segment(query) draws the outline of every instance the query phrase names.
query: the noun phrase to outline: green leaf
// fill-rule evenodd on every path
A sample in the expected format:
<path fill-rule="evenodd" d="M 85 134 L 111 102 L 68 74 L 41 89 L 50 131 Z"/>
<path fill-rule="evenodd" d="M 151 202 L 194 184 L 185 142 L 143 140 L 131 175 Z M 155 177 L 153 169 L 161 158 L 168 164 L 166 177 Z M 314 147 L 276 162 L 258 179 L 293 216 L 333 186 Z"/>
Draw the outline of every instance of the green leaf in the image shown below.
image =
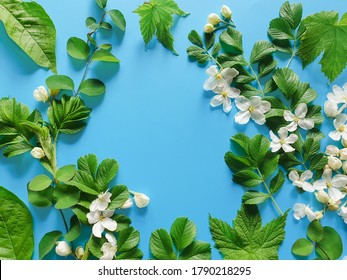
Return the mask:
<path fill-rule="evenodd" d="M 187 52 L 188 56 L 196 60 L 198 63 L 203 64 L 207 62 L 210 58 L 209 54 L 205 51 L 206 50 L 197 46 L 191 46 L 187 48 Z"/>
<path fill-rule="evenodd" d="M 259 41 L 254 44 L 251 54 L 250 63 L 252 64 L 258 62 L 266 57 L 276 51 L 276 47 L 275 49 L 272 44 L 267 41 Z"/>
<path fill-rule="evenodd" d="M 299 78 L 293 71 L 293 70 L 286 68 L 279 68 L 274 72 L 273 79 L 276 84 L 281 91 L 284 95 L 286 99 L 290 99 L 293 95 L 297 89 L 299 85 Z"/>
<path fill-rule="evenodd" d="M 265 193 L 259 192 L 255 192 L 249 191 L 245 193 L 242 198 L 243 203 L 248 204 L 260 204 L 264 202 L 269 198 L 270 198 L 270 195 Z"/>
<path fill-rule="evenodd" d="M 138 245 L 140 241 L 140 236 L 139 232 L 132 227 L 129 227 L 119 232 L 119 234 L 117 238 L 117 251 L 120 253 L 132 250 L 133 249 L 138 246 Z"/>
<path fill-rule="evenodd" d="M 47 87 L 52 90 L 58 89 L 65 90 L 74 90 L 74 84 L 73 80 L 69 77 L 64 75 L 53 75 L 49 77 L 46 80 Z"/>
<path fill-rule="evenodd" d="M 268 152 L 264 158 L 259 162 L 258 167 L 261 173 L 262 178 L 265 180 L 269 177 L 275 172 L 278 167 L 279 157 L 279 155 L 271 152 L 272 151 L 268 151 Z"/>
<path fill-rule="evenodd" d="M 309 16 L 303 20 L 303 23 L 305 30 L 301 38 L 301 42 L 297 54 L 301 57 L 304 67 L 311 63 L 322 53 L 323 53 L 320 63 L 322 66 L 321 70 L 332 83 L 341 73 L 345 68 L 347 64 L 347 13 L 345 13 L 339 22 L 339 14 L 335 11 L 323 11 Z"/>
<path fill-rule="evenodd" d="M 76 166 L 74 165 L 67 165 L 63 167 L 59 168 L 56 174 L 56 179 L 61 182 L 67 182 L 73 178 L 75 174 L 76 170 Z"/>
<path fill-rule="evenodd" d="M 293 167 L 303 164 L 298 160 L 296 156 L 290 153 L 282 153 L 279 160 L 280 165 L 287 169 Z"/>
<path fill-rule="evenodd" d="M 112 30 L 112 25 L 110 23 L 106 22 L 102 22 L 100 25 L 100 29 L 101 28 L 108 30 Z M 101 45 L 100 48 L 102 48 Z"/>
<path fill-rule="evenodd" d="M 77 239 L 80 235 L 82 230 L 80 221 L 76 215 L 73 215 L 70 220 L 70 227 L 69 231 L 65 234 L 65 239 L 69 242 L 71 242 Z"/>
<path fill-rule="evenodd" d="M 202 38 L 201 37 L 196 30 L 192 30 L 188 35 L 188 38 L 191 43 L 197 46 L 202 48 L 203 46 Z"/>
<path fill-rule="evenodd" d="M 89 154 L 85 156 L 79 158 L 77 163 L 78 167 L 78 169 L 87 173 L 93 178 L 96 178 L 96 174 L 98 165 L 98 160 L 95 154 Z"/>
<path fill-rule="evenodd" d="M 311 158 L 310 170 L 319 170 L 323 169 L 328 162 L 328 160 L 326 156 L 322 153 L 319 153 L 315 155 Z"/>
<path fill-rule="evenodd" d="M 274 71 L 277 66 L 277 60 L 274 60 L 272 56 L 271 55 L 267 57 L 260 61 L 258 68 L 258 78 L 263 77 L 267 75 L 273 71 Z"/>
<path fill-rule="evenodd" d="M 301 239 L 296 240 L 292 247 L 292 253 L 295 255 L 300 256 L 304 256 L 304 257 L 309 255 L 312 253 L 314 246 L 310 241 L 304 238 L 299 238 Z"/>
<path fill-rule="evenodd" d="M 59 185 L 55 188 L 54 192 L 54 196 L 57 202 L 56 201 L 55 208 L 58 209 L 66 209 L 71 207 L 75 205 L 79 202 L 80 198 L 80 190 L 72 186 L 64 185 Z"/>
<path fill-rule="evenodd" d="M 110 44 L 103 44 L 99 46 L 100 49 L 107 50 L 111 50 L 112 49 L 112 45 Z"/>
<path fill-rule="evenodd" d="M 300 83 L 297 89 L 297 90 L 292 97 L 291 103 L 293 108 L 297 107 L 300 103 L 304 103 L 308 104 L 317 98 L 318 96 L 317 92 L 311 88 L 309 84 L 305 83 Z"/>
<path fill-rule="evenodd" d="M 275 18 L 277 19 L 273 19 L 270 23 L 270 26 L 268 32 L 268 33 L 273 39 L 278 40 L 284 40 L 288 39 L 290 40 L 294 40 L 294 36 L 290 25 L 285 19 L 281 18 Z"/>
<path fill-rule="evenodd" d="M 109 14 L 113 22 L 117 27 L 123 31 L 125 31 L 126 27 L 126 21 L 123 14 L 118 10 L 113 9 L 115 10 L 109 10 Z"/>
<path fill-rule="evenodd" d="M 217 43 L 213 46 L 212 51 L 212 55 L 213 57 L 217 56 L 220 50 L 221 50 L 221 46 L 220 43 Z"/>
<path fill-rule="evenodd" d="M 198 241 L 193 241 L 190 245 L 183 250 L 179 257 L 180 260 L 210 260 L 211 258 L 211 247 L 209 243 Z"/>
<path fill-rule="evenodd" d="M 112 196 L 111 197 L 111 201 L 108 207 L 109 210 L 113 210 L 116 209 L 121 208 L 129 197 L 129 192 L 127 187 L 123 185 L 118 185 L 111 189 Z"/>
<path fill-rule="evenodd" d="M 121 231 L 129 227 L 131 223 L 131 219 L 126 216 L 118 214 L 117 214 L 113 216 L 113 218 L 117 223 L 117 232 Z"/>
<path fill-rule="evenodd" d="M 150 248 L 151 252 L 154 257 L 155 258 L 161 260 L 176 260 L 177 258 L 172 246 L 172 240 L 170 236 L 166 230 L 162 229 L 158 229 L 151 234 L 150 241 Z"/>
<path fill-rule="evenodd" d="M 267 137 L 264 136 L 260 134 L 256 134 L 253 138 L 250 139 L 248 147 L 248 151 L 251 158 L 258 164 L 265 156 L 269 150 L 270 146 L 270 142 Z"/>
<path fill-rule="evenodd" d="M 45 175 L 42 174 L 35 177 L 35 178 L 31 180 L 28 186 L 28 189 L 32 191 L 41 191 L 46 189 L 51 185 L 52 181 L 52 179 Z"/>
<path fill-rule="evenodd" d="M 234 228 L 220 220 L 210 216 L 209 221 L 212 237 L 215 243 L 215 247 L 219 250 L 224 257 L 224 259 L 243 260 L 274 260 L 278 259 L 278 250 L 280 245 L 284 239 L 285 233 L 284 229 L 288 212 L 278 218 L 271 221 L 262 228 L 262 221 L 258 209 L 255 205 L 243 205 L 236 218 L 234 221 Z"/>
<path fill-rule="evenodd" d="M 114 179 L 118 171 L 118 166 L 119 168 L 117 161 L 113 159 L 104 159 L 100 164 L 97 171 L 96 178 L 96 183 L 99 188 L 100 189 L 104 191 L 107 189 L 107 185 Z"/>
<path fill-rule="evenodd" d="M 270 185 L 270 192 L 273 194 L 277 192 L 283 185 L 285 181 L 285 179 L 284 174 L 282 170 L 278 170 L 278 172 L 276 176 L 271 180 Z"/>
<path fill-rule="evenodd" d="M 150 2 L 146 2 L 135 10 L 134 13 L 137 13 L 140 17 L 140 28 L 145 44 L 147 44 L 150 42 L 154 35 L 156 35 L 160 43 L 166 48 L 167 48 L 177 55 L 177 53 L 174 49 L 174 40 L 172 35 L 170 29 L 173 24 L 173 14 L 180 16 L 187 16 L 188 14 L 181 10 L 175 2 L 174 0 L 151 0 Z"/>
<path fill-rule="evenodd" d="M 94 30 L 98 28 L 99 26 L 99 25 L 94 17 L 88 17 L 86 20 L 85 25 L 86 23 L 87 28 L 88 28 L 92 30 Z"/>
<path fill-rule="evenodd" d="M 0 6 L 0 19 L 4 24 L 6 31 L 11 39 L 38 65 L 44 67 L 48 67 L 53 73 L 57 73 L 56 64 L 56 55 L 55 51 L 56 43 L 56 32 L 54 24 L 49 16 L 43 8 L 38 3 L 34 2 L 8 1 L 1 1 Z"/>
<path fill-rule="evenodd" d="M 89 174 L 81 170 L 78 170 L 73 178 L 69 181 L 69 185 L 74 186 L 81 190 L 83 192 L 90 194 L 97 195 L 99 194 L 99 190 L 95 185 L 94 178 Z"/>
<path fill-rule="evenodd" d="M 70 56 L 76 59 L 83 60 L 87 60 L 89 56 L 90 52 L 90 48 L 87 43 L 83 40 L 79 38 L 75 37 L 70 37 L 67 43 L 67 51 Z"/>
<path fill-rule="evenodd" d="M 16 195 L 4 188 L 0 186 L 0 237 L 1 235 L 0 244 L 0 260 L 27 260 L 31 259 L 34 248 L 33 225 L 31 213 L 27 207 Z"/>
<path fill-rule="evenodd" d="M 226 163 L 232 172 L 237 172 L 243 169 L 248 168 L 253 166 L 253 164 L 251 160 L 248 157 L 238 156 L 231 152 L 227 152 L 224 158 Z"/>
<path fill-rule="evenodd" d="M 80 85 L 79 92 L 80 92 L 89 96 L 98 96 L 102 94 L 106 91 L 106 88 L 103 82 L 97 79 L 85 79 Z"/>
<path fill-rule="evenodd" d="M 28 198 L 29 202 L 35 206 L 40 207 L 47 207 L 52 205 L 53 203 L 53 194 L 54 188 L 51 186 L 46 189 L 42 191 L 32 191 L 28 190 Z"/>
<path fill-rule="evenodd" d="M 242 35 L 239 31 L 234 28 L 227 27 L 229 28 L 225 31 L 224 30 L 220 36 L 220 42 L 231 48 L 235 50 L 237 54 L 243 53 L 242 36 Z"/>
<path fill-rule="evenodd" d="M 101 250 L 102 245 L 105 241 L 105 238 L 102 238 L 100 239 L 93 236 L 87 243 L 86 245 L 88 249 L 91 253 L 91 254 L 97 258 L 101 258 L 103 254 Z"/>
<path fill-rule="evenodd" d="M 243 56 L 244 55 L 235 55 L 223 53 L 217 57 L 218 62 L 222 65 L 223 68 L 232 68 L 238 65 L 243 66 L 247 66 L 248 64 L 245 60 Z"/>
<path fill-rule="evenodd" d="M 290 4 L 287 0 L 281 7 L 280 12 L 280 16 L 286 20 L 290 25 L 292 29 L 296 29 L 299 25 L 301 21 L 303 11 L 301 3 L 295 4 Z"/>
<path fill-rule="evenodd" d="M 89 225 L 89 223 L 87 218 L 86 216 L 88 212 L 89 214 L 89 209 L 87 209 L 83 207 L 77 206 L 77 205 L 71 208 L 73 212 L 78 218 L 81 222 L 87 225 Z"/>
<path fill-rule="evenodd" d="M 185 217 L 180 217 L 175 220 L 171 227 L 170 234 L 173 240 L 175 247 L 180 251 L 182 250 L 191 244 L 194 240 L 196 236 L 196 228 L 195 224 Z"/>
<path fill-rule="evenodd" d="M 61 231 L 51 231 L 53 232 L 49 232 L 44 235 L 39 244 L 39 259 L 41 260 L 55 247 L 56 243 L 62 235 L 63 235 Z"/>
<path fill-rule="evenodd" d="M 306 161 L 310 159 L 310 158 L 318 153 L 320 149 L 320 141 L 316 141 L 312 138 L 309 138 L 304 142 L 303 147 L 304 157 L 304 161 Z"/>
<path fill-rule="evenodd" d="M 141 260 L 143 258 L 143 254 L 141 250 L 137 248 L 135 248 L 129 251 L 123 252 L 119 254 L 117 254 L 116 259 L 119 260 Z"/>
<path fill-rule="evenodd" d="M 236 143 L 246 154 L 247 155 L 249 155 L 248 146 L 249 146 L 250 138 L 245 134 L 240 132 L 236 134 L 230 139 L 232 143 Z"/>
<path fill-rule="evenodd" d="M 108 51 L 103 49 L 99 49 L 94 53 L 92 57 L 92 61 L 96 61 L 107 62 L 117 63 L 121 61 L 120 60 L 116 58 L 113 54 Z"/>
<path fill-rule="evenodd" d="M 307 231 L 307 235 L 309 239 L 313 242 L 318 242 L 322 240 L 324 236 L 324 232 L 323 228 L 321 224 L 318 220 L 313 220 L 309 225 Z"/>
<path fill-rule="evenodd" d="M 96 4 L 101 8 L 104 9 L 106 7 L 108 0 L 96 0 Z"/>
<path fill-rule="evenodd" d="M 251 169 L 247 169 L 239 171 L 233 174 L 233 181 L 236 183 L 245 187 L 255 187 L 261 184 L 262 182 L 262 178 Z"/>
<path fill-rule="evenodd" d="M 215 42 L 216 37 L 214 33 L 204 33 L 204 41 L 206 50 L 210 50 L 213 46 Z"/>
<path fill-rule="evenodd" d="M 343 246 L 342 241 L 340 236 L 336 230 L 328 226 L 324 226 L 326 227 L 323 227 L 323 239 L 316 243 L 316 252 L 321 258 L 326 259 L 335 260 L 339 258 L 342 254 L 343 250 Z"/>

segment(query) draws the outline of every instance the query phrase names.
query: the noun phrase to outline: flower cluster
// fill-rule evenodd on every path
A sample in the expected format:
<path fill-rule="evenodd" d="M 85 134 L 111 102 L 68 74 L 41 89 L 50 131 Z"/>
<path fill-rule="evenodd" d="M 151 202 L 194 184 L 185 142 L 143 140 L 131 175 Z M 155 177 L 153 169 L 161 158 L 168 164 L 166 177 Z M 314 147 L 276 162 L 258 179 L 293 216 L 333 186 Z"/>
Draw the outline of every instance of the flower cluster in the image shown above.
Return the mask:
<path fill-rule="evenodd" d="M 222 22 L 225 25 L 230 25 L 234 26 L 232 19 L 232 13 L 229 7 L 225 5 L 223 5 L 221 9 L 221 11 L 222 19 L 218 14 L 214 13 L 211 13 L 208 17 L 207 19 L 207 23 L 204 27 L 204 32 L 207 33 L 211 33 L 215 31 L 219 26 Z"/>

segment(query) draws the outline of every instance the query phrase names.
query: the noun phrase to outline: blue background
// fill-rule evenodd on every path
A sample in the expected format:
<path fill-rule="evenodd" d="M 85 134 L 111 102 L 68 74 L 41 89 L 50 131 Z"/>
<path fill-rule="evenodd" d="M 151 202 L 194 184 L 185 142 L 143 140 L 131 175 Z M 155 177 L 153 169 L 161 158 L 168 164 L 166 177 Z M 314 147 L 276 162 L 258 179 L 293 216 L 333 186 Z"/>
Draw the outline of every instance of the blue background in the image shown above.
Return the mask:
<path fill-rule="evenodd" d="M 209 105 L 211 94 L 203 91 L 202 86 L 206 78 L 205 68 L 189 61 L 185 50 L 190 44 L 186 36 L 193 28 L 201 32 L 209 13 L 218 12 L 224 3 L 231 7 L 238 30 L 242 32 L 245 51 L 248 56 L 255 41 L 267 38 L 267 31 L 270 20 L 278 16 L 279 9 L 283 1 L 263 0 L 233 1 L 209 0 L 189 1 L 177 0 L 183 10 L 191 13 L 189 17 L 177 19 L 172 29 L 175 40 L 175 48 L 180 55 L 176 57 L 154 40 L 145 48 L 140 33 L 137 14 L 131 13 L 143 1 L 109 0 L 108 9 L 116 8 L 123 12 L 127 21 L 127 30 L 124 35 L 119 32 L 101 33 L 100 40 L 114 44 L 113 52 L 121 61 L 120 65 L 94 63 L 87 75 L 99 77 L 107 84 L 107 92 L 102 98 L 85 98 L 86 104 L 93 109 L 87 128 L 78 135 L 61 137 L 58 146 L 58 162 L 60 166 L 75 163 L 79 157 L 89 153 L 95 153 L 100 161 L 106 158 L 115 158 L 121 166 L 115 183 L 127 185 L 130 189 L 146 193 L 151 199 L 149 207 L 142 210 L 134 208 L 127 211 L 133 221 L 133 226 L 141 232 L 141 247 L 145 259 L 150 257 L 148 244 L 151 232 L 160 227 L 168 229 L 176 217 L 185 216 L 194 221 L 198 229 L 198 239 L 213 243 L 208 227 L 208 214 L 230 222 L 234 219 L 240 206 L 243 189 L 231 181 L 231 173 L 224 162 L 223 156 L 230 148 L 229 138 L 240 130 L 251 136 L 260 132 L 268 136 L 268 129 L 249 123 L 246 127 L 234 124 L 235 105 L 229 115 L 220 109 L 211 109 Z M 10 96 L 34 109 L 46 110 L 46 105 L 36 103 L 31 94 L 37 86 L 43 85 L 50 72 L 36 66 L 7 36 L 2 24 L 0 24 L 0 60 L 2 65 L 0 72 L 1 97 Z M 66 53 L 66 42 L 71 35 L 84 38 L 87 31 L 84 22 L 89 15 L 99 18 L 100 12 L 94 1 L 55 1 L 39 0 L 52 19 L 57 29 L 57 61 L 59 73 L 71 76 L 77 83 L 81 78 L 83 70 L 80 64 L 72 62 Z M 0 155 L 0 185 L 10 189 L 28 204 L 26 185 L 32 178 L 43 171 L 39 163 L 27 155 L 8 159 Z M 37 245 L 46 232 L 58 229 L 64 231 L 61 218 L 54 208 L 41 209 L 29 205 L 34 218 L 35 244 L 34 258 L 38 258 Z M 302 81 L 309 82 L 320 96 L 316 103 L 322 105 L 331 86 L 321 72 L 317 60 L 302 72 L 300 62 L 295 59 L 291 66 L 299 74 Z M 289 250 L 297 238 L 304 237 L 308 223 L 307 219 L 296 222 L 290 212 L 286 228 L 286 238 L 280 249 L 279 259 L 295 259 Z M 291 208 L 296 201 L 316 205 L 312 194 L 299 195 L 291 183 L 287 182 L 275 198 L 283 210 Z M 303 0 L 304 16 L 323 10 L 337 10 L 341 14 L 347 11 L 344 0 Z M 331 225 L 339 231 L 343 240 L 347 241 L 346 224 L 334 213 L 330 213 L 323 221 L 323 225 Z M 276 208 L 269 202 L 260 207 L 264 223 L 277 217 Z M 333 83 L 342 86 L 346 79 L 347 70 Z M 321 129 L 327 133 L 333 126 L 328 119 Z M 212 259 L 221 259 L 217 250 L 213 248 Z M 347 255 L 346 248 L 343 255 Z"/>

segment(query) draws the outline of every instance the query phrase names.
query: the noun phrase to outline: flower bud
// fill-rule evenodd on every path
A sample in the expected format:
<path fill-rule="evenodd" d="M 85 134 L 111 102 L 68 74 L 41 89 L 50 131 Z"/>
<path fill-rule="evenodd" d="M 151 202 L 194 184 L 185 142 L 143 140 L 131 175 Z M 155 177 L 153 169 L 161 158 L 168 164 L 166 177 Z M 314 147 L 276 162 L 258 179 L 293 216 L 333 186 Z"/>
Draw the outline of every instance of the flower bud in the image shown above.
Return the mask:
<path fill-rule="evenodd" d="M 82 259 L 82 258 L 84 254 L 84 250 L 82 246 L 78 246 L 75 251 L 75 256 L 76 254 L 77 259 Z"/>
<path fill-rule="evenodd" d="M 33 157 L 37 159 L 41 159 L 41 158 L 45 157 L 45 153 L 42 148 L 38 147 L 34 147 L 31 151 L 30 153 L 32 156 Z"/>
<path fill-rule="evenodd" d="M 347 148 L 347 139 L 343 138 L 342 137 L 341 143 L 343 146 L 343 147 Z"/>
<path fill-rule="evenodd" d="M 121 205 L 121 209 L 127 209 L 131 207 L 132 207 L 133 203 L 131 198 L 128 198 L 124 204 L 123 205 L 122 207 Z"/>
<path fill-rule="evenodd" d="M 219 24 L 221 20 L 220 17 L 216 14 L 215 13 L 211 13 L 208 17 L 208 19 L 207 20 L 209 24 L 215 25 Z"/>
<path fill-rule="evenodd" d="M 329 167 L 335 171 L 342 167 L 342 161 L 337 158 L 333 156 L 329 156 L 328 159 L 328 163 Z"/>
<path fill-rule="evenodd" d="M 45 87 L 43 86 L 39 86 L 38 88 L 34 90 L 33 95 L 33 96 L 36 101 L 43 102 L 48 101 L 49 97 L 48 93 Z"/>
<path fill-rule="evenodd" d="M 347 161 L 344 161 L 342 165 L 342 168 L 345 174 L 347 174 Z"/>
<path fill-rule="evenodd" d="M 338 107 L 336 103 L 332 101 L 329 100 L 324 103 L 324 111 L 327 116 L 333 118 L 331 117 L 336 117 L 338 114 Z"/>
<path fill-rule="evenodd" d="M 328 145 L 326 148 L 326 149 L 325 153 L 330 156 L 338 156 L 340 152 L 339 148 L 333 145 Z"/>
<path fill-rule="evenodd" d="M 347 160 L 347 148 L 344 148 L 340 150 L 339 156 L 340 160 Z"/>
<path fill-rule="evenodd" d="M 320 191 L 315 192 L 315 194 L 317 201 L 321 202 L 319 203 L 327 204 L 330 198 L 328 194 L 324 191 L 322 190 L 318 190 Z"/>
<path fill-rule="evenodd" d="M 323 218 L 324 216 L 323 215 L 323 211 L 318 211 L 314 212 L 315 217 L 316 215 L 316 220 L 319 220 Z"/>
<path fill-rule="evenodd" d="M 142 193 L 133 192 L 129 192 L 132 193 L 134 196 L 135 203 L 138 208 L 142 208 L 146 207 L 149 203 L 150 199 L 149 197 Z"/>
<path fill-rule="evenodd" d="M 223 5 L 221 9 L 221 13 L 223 17 L 230 20 L 232 16 L 232 13 L 229 7 L 225 5 Z"/>
<path fill-rule="evenodd" d="M 66 241 L 60 241 L 56 242 L 56 244 L 57 245 L 55 249 L 57 255 L 62 256 L 64 257 L 69 255 L 72 252 L 70 247 Z"/>
<path fill-rule="evenodd" d="M 214 30 L 214 26 L 211 24 L 209 23 L 205 25 L 204 28 L 204 32 L 207 33 L 212 33 Z"/>
<path fill-rule="evenodd" d="M 327 204 L 328 205 L 328 209 L 332 211 L 334 211 L 338 210 L 339 206 L 339 203 L 340 205 L 341 201 L 334 201 L 334 200 L 330 198 Z"/>

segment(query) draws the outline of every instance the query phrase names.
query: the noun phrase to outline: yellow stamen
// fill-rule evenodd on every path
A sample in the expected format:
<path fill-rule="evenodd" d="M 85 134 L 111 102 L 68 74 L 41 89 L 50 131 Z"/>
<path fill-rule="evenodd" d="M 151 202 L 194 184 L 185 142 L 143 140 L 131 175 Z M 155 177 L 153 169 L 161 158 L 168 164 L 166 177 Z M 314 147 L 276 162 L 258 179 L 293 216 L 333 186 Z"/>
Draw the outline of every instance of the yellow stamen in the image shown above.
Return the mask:
<path fill-rule="evenodd" d="M 340 132 L 344 132 L 345 129 L 343 125 L 339 127 L 338 130 Z"/>
<path fill-rule="evenodd" d="M 250 106 L 248 110 L 251 114 L 255 109 L 255 107 L 254 106 Z"/>
<path fill-rule="evenodd" d="M 217 80 L 221 80 L 223 78 L 221 74 L 219 73 L 217 73 L 216 76 Z"/>
<path fill-rule="evenodd" d="M 295 116 L 293 119 L 293 120 L 296 124 L 297 122 L 298 124 L 299 118 Z"/>
<path fill-rule="evenodd" d="M 223 91 L 221 95 L 225 98 L 228 96 L 227 93 L 228 92 Z"/>
<path fill-rule="evenodd" d="M 328 188 L 334 187 L 333 186 L 331 182 L 327 182 L 326 184 Z"/>
<path fill-rule="evenodd" d="M 285 144 L 285 140 L 284 139 L 280 139 L 279 143 L 282 145 Z"/>

